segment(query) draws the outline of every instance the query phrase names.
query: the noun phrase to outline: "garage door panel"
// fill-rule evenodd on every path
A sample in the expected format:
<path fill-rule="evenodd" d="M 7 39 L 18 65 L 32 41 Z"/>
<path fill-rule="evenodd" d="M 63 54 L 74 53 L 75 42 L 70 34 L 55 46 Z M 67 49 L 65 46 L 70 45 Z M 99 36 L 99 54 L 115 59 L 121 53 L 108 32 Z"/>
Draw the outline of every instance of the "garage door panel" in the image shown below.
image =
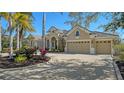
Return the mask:
<path fill-rule="evenodd" d="M 84 53 L 85 54 L 90 53 L 90 44 L 87 40 L 87 42 L 68 42 L 67 44 L 67 48 L 69 53 Z"/>
<path fill-rule="evenodd" d="M 99 54 L 111 54 L 111 41 L 97 41 L 96 44 L 96 53 Z"/>

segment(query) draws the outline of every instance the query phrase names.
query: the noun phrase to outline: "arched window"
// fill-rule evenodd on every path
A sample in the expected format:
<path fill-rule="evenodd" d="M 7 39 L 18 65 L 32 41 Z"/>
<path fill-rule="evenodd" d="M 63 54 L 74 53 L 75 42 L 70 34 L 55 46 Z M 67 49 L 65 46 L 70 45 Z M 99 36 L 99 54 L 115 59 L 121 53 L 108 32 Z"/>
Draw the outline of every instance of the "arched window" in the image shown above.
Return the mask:
<path fill-rule="evenodd" d="M 78 31 L 76 31 L 76 36 L 79 36 L 80 34 L 80 32 Z"/>

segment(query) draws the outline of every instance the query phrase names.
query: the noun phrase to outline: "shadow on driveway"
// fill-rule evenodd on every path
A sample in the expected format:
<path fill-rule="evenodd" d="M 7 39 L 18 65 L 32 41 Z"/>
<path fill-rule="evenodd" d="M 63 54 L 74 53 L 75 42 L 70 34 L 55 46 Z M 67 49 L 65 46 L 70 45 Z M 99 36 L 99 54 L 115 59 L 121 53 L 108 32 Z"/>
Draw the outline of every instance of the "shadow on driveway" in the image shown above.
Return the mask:
<path fill-rule="evenodd" d="M 111 80 L 116 79 L 116 77 L 112 66 L 110 60 L 103 59 L 101 60 L 97 60 L 100 62 L 105 61 L 104 64 L 98 64 L 94 62 L 90 63 L 88 62 L 79 62 L 79 60 L 69 60 L 75 62 L 58 62 L 58 64 L 56 59 L 56 63 L 46 63 L 48 64 L 43 63 L 31 66 L 20 68 L 9 69 L 3 70 L 5 69 L 0 69 L 0 79 L 9 79 L 7 80 L 14 79 L 21 79 L 25 80 L 29 79 L 38 80 L 94 80 L 98 79 L 102 80 L 113 79 Z"/>

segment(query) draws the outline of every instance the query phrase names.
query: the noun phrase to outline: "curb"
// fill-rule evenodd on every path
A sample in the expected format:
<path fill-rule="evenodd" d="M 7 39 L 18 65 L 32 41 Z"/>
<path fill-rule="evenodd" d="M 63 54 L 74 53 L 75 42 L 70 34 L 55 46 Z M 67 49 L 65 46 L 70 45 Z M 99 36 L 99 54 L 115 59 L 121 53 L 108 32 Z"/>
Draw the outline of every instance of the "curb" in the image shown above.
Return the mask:
<path fill-rule="evenodd" d="M 116 76 L 118 80 L 123 80 L 123 79 L 120 72 L 118 67 L 116 63 L 114 61 L 113 64 L 115 71 Z"/>

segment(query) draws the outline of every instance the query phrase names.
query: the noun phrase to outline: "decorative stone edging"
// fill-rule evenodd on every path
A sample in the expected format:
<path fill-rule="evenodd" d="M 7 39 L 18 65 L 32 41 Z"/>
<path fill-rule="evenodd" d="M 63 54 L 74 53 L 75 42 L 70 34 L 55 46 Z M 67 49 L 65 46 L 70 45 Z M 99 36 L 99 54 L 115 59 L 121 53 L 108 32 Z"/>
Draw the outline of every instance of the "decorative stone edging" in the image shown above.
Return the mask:
<path fill-rule="evenodd" d="M 123 79 L 120 72 L 118 67 L 116 63 L 114 61 L 113 64 L 115 70 L 116 76 L 118 80 L 123 80 Z"/>

